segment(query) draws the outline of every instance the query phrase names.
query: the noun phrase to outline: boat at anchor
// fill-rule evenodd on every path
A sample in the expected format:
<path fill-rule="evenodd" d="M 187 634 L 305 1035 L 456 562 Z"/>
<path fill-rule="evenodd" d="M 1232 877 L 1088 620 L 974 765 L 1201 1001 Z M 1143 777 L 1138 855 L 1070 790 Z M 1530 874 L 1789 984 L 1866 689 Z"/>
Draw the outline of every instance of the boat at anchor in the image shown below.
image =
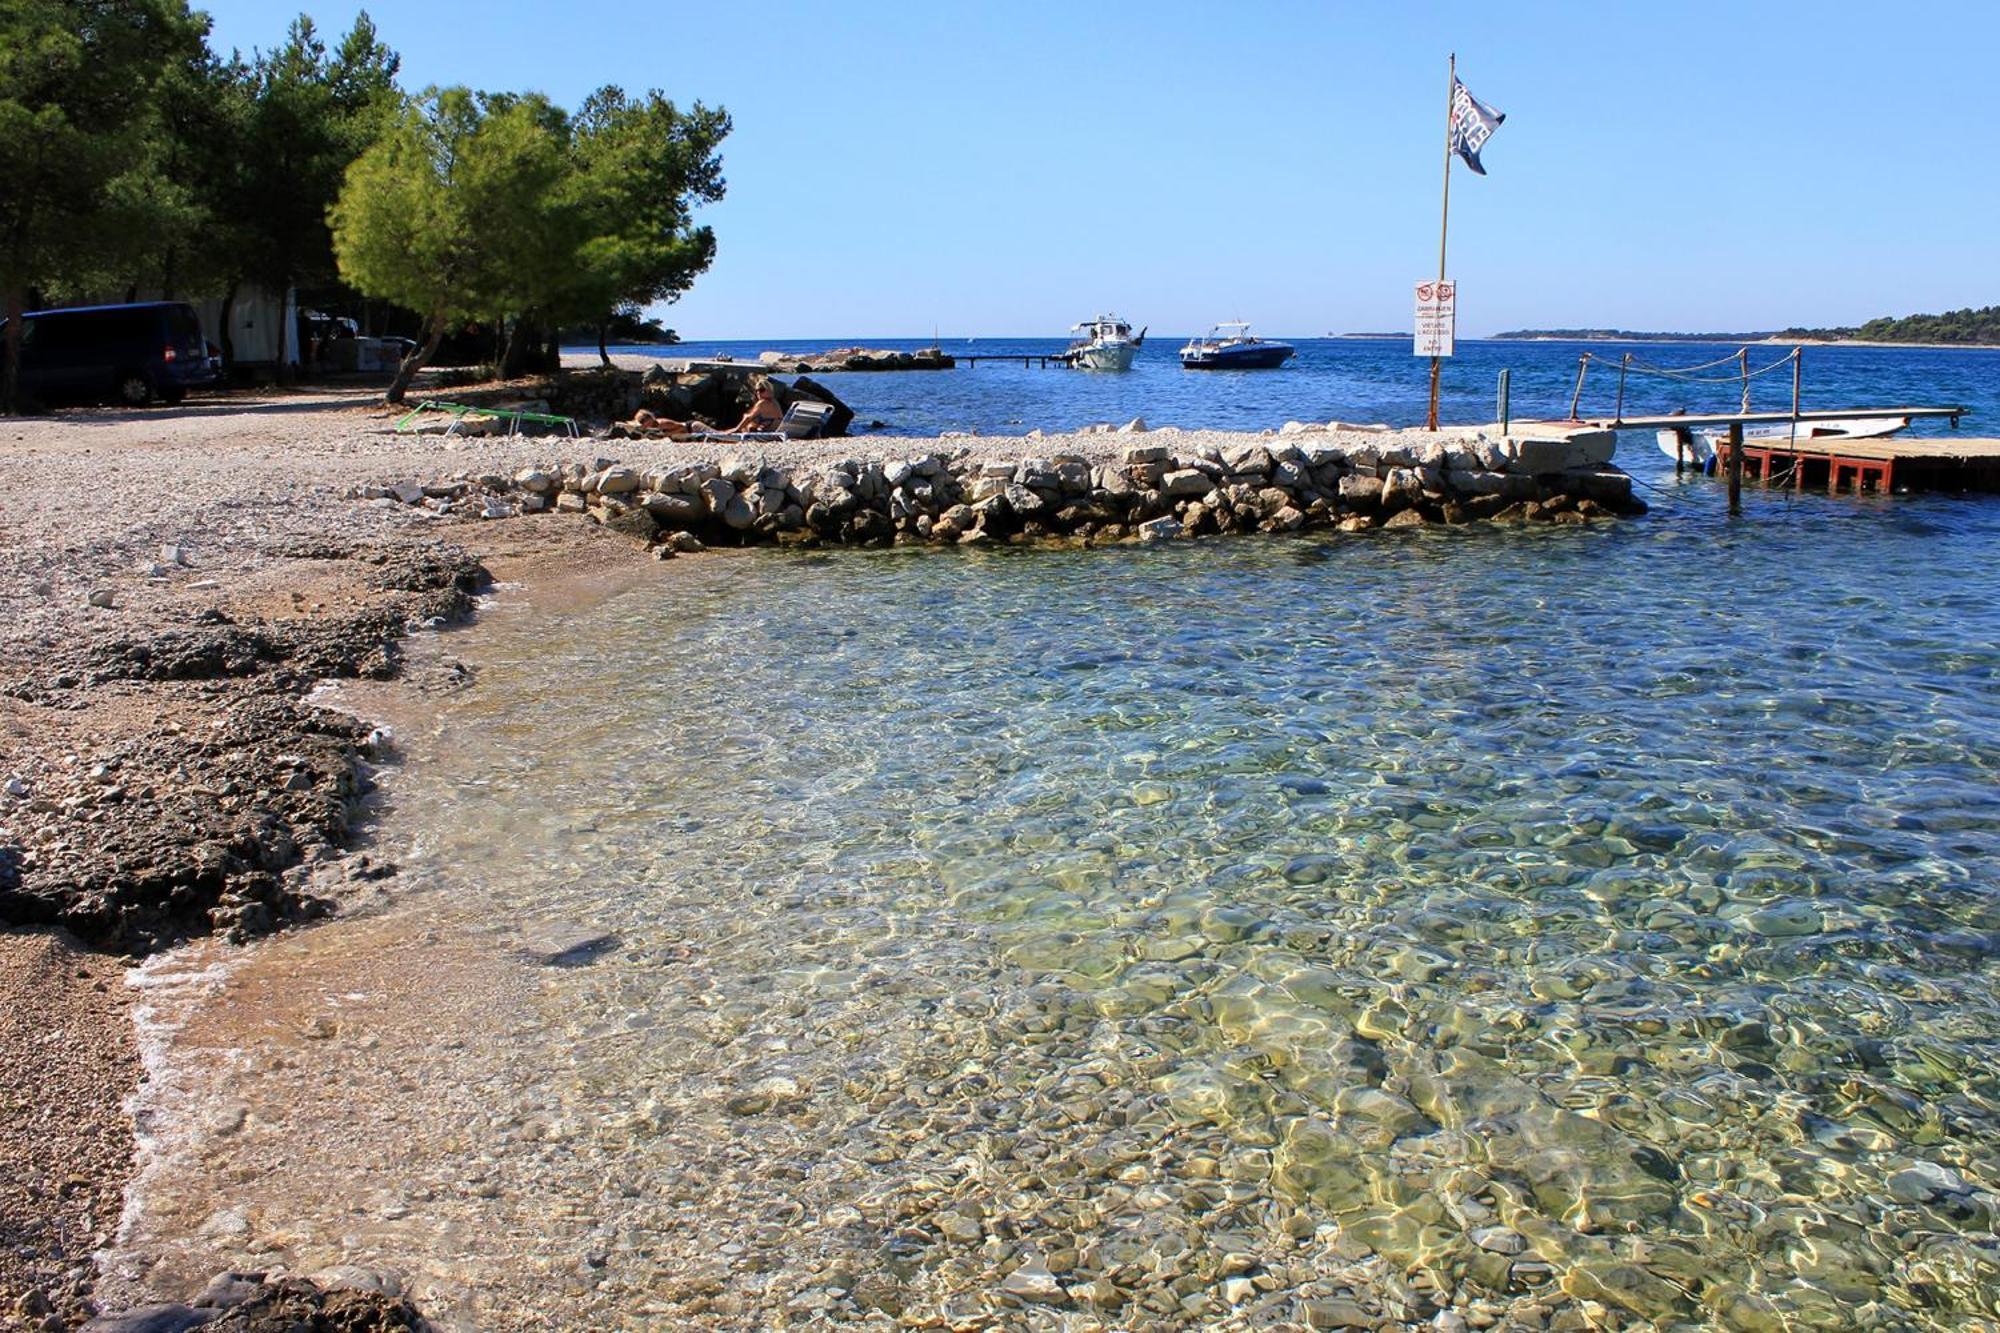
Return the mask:
<path fill-rule="evenodd" d="M 1124 371 L 1129 369 L 1144 339 L 1146 330 L 1142 327 L 1135 336 L 1129 323 L 1116 315 L 1100 315 L 1074 326 L 1072 331 L 1078 335 L 1065 353 L 1065 358 L 1076 368 L 1098 371 Z"/>
<path fill-rule="evenodd" d="M 1247 322 L 1218 323 L 1205 337 L 1191 339 L 1180 351 L 1182 366 L 1191 369 L 1246 369 L 1279 367 L 1296 353 L 1293 346 L 1285 342 L 1261 339 L 1250 335 Z"/>

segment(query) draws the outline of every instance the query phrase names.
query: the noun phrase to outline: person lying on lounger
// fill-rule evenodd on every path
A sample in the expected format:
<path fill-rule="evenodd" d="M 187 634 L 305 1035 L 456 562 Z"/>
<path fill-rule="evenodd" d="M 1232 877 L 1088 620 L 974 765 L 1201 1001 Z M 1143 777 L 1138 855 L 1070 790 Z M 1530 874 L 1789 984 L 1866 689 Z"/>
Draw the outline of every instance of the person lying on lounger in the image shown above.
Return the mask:
<path fill-rule="evenodd" d="M 641 408 L 634 414 L 631 425 L 642 429 L 663 431 L 676 438 L 688 435 L 696 428 L 693 422 L 684 422 Z"/>

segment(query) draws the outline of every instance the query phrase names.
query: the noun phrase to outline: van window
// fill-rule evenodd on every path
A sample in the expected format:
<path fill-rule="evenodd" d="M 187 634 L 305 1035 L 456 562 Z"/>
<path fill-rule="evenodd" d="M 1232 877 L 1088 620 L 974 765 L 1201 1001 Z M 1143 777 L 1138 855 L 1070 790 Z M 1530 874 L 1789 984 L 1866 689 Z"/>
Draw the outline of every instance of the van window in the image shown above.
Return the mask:
<path fill-rule="evenodd" d="M 26 321 L 26 332 L 36 332 L 40 349 L 47 352 L 54 352 L 80 345 L 87 339 L 87 326 L 85 322 L 72 318 L 56 316 L 44 316 Z"/>
<path fill-rule="evenodd" d="M 191 307 L 183 305 L 171 306 L 166 311 L 168 329 L 171 336 L 176 339 L 197 339 L 201 337 L 201 327 L 197 316 Z"/>

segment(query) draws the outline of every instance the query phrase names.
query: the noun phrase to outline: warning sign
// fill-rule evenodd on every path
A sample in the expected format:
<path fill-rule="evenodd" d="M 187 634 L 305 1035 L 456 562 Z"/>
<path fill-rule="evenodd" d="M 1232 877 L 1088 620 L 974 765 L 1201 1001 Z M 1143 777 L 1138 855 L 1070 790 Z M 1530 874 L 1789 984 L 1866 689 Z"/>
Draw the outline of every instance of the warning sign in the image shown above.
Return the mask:
<path fill-rule="evenodd" d="M 1414 355 L 1427 357 L 1450 357 L 1454 352 L 1455 320 L 1455 281 L 1424 281 L 1415 285 L 1415 324 Z"/>

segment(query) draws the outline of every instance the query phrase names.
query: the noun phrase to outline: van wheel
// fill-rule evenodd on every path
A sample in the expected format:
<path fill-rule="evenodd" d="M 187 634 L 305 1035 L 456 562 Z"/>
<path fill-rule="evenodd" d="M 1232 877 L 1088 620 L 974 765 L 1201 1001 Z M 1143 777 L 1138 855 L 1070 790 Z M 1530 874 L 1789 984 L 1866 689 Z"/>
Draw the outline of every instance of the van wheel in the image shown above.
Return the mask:
<path fill-rule="evenodd" d="M 153 396 L 152 383 L 142 374 L 134 370 L 120 373 L 115 382 L 115 394 L 119 401 L 130 406 L 143 406 L 150 402 Z"/>

